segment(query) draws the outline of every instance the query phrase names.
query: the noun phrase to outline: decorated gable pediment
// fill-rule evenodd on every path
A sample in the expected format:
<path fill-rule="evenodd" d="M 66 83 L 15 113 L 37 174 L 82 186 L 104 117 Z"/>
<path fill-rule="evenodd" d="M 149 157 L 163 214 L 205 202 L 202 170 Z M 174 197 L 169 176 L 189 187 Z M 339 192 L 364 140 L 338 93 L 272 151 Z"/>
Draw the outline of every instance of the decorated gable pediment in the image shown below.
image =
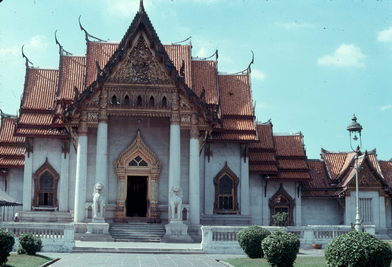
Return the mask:
<path fill-rule="evenodd" d="M 368 188 L 382 187 L 383 186 L 382 177 L 376 177 L 374 173 L 372 172 L 367 163 L 365 163 L 360 166 L 359 171 L 359 186 L 363 188 L 363 187 Z M 349 183 L 349 187 L 355 187 L 355 171 L 353 168 L 352 172 L 351 179 Z"/>
<path fill-rule="evenodd" d="M 154 52 L 149 47 L 149 45 L 143 34 L 139 34 L 138 39 L 134 43 L 133 47 L 130 48 L 124 58 L 119 64 L 110 76 L 107 81 L 111 83 L 131 84 L 160 85 L 169 85 L 173 84 L 171 77 L 167 73 L 163 65 L 159 61 Z"/>

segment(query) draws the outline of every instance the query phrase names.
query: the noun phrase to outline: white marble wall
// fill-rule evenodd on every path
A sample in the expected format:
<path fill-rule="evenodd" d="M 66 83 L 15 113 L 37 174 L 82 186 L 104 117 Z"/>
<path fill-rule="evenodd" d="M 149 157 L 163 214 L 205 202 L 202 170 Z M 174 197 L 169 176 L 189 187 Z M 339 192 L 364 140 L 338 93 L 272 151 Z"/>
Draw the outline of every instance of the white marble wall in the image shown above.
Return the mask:
<path fill-rule="evenodd" d="M 7 188 L 6 193 L 12 197 L 17 201 L 21 203 L 22 203 L 23 199 L 23 168 L 11 168 L 8 173 L 6 177 L 7 181 Z M 2 174 L 0 177 L 0 189 L 4 191 L 5 191 L 5 178 Z"/>
<path fill-rule="evenodd" d="M 204 214 L 209 215 L 213 215 L 213 209 L 215 197 L 215 189 L 213 179 L 224 166 L 226 161 L 229 167 L 240 179 L 240 145 L 235 143 L 234 144 L 220 143 L 212 143 L 211 146 L 211 150 L 213 154 L 210 158 L 210 162 L 206 156 L 204 159 L 204 169 L 201 173 L 201 176 L 204 172 Z M 239 202 L 241 198 L 240 193 L 241 192 L 240 183 L 239 183 L 237 192 L 238 192 L 237 200 Z"/>
<path fill-rule="evenodd" d="M 264 207 L 263 202 L 264 201 L 265 202 L 264 194 L 263 185 L 265 183 L 261 176 L 257 174 L 251 173 L 249 177 L 250 193 L 250 212 L 252 224 L 257 225 L 262 225 L 263 223 L 262 217 L 263 215 L 263 209 L 267 208 L 269 207 Z"/>
<path fill-rule="evenodd" d="M 343 224 L 344 220 L 343 215 L 343 211 L 338 204 L 337 200 L 333 199 L 307 198 L 302 198 L 302 221 L 303 225 L 339 225 Z"/>
<path fill-rule="evenodd" d="M 272 196 L 279 190 L 280 184 L 282 184 L 285 190 L 291 197 L 295 199 L 295 205 L 293 211 L 293 216 L 294 224 L 297 225 L 298 217 L 297 209 L 302 207 L 298 206 L 297 186 L 297 182 L 285 182 L 273 181 L 269 181 L 265 184 L 265 180 L 260 177 L 262 181 L 261 184 L 262 188 L 261 192 L 262 202 L 262 225 L 270 225 L 270 214 L 269 201 Z M 265 192 L 265 186 L 267 186 L 266 195 Z"/>
<path fill-rule="evenodd" d="M 375 224 L 377 228 L 386 228 L 386 212 L 385 201 L 384 197 L 379 195 L 378 191 L 359 191 L 359 198 L 371 198 L 372 200 L 373 223 Z M 355 221 L 356 206 L 355 203 L 355 190 L 350 195 L 345 197 L 345 224 L 348 225 L 353 224 Z"/>

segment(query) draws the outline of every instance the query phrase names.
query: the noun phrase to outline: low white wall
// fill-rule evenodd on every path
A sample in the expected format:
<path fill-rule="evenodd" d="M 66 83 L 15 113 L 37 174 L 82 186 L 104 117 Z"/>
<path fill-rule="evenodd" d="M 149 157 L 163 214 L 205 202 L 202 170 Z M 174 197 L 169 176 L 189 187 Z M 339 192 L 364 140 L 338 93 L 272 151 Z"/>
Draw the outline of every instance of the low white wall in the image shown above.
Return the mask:
<path fill-rule="evenodd" d="M 237 235 L 240 230 L 247 228 L 246 226 L 201 226 L 202 234 L 202 240 L 201 247 L 205 253 L 218 254 L 242 254 L 244 253 L 237 240 Z M 341 225 L 312 225 L 308 226 L 297 226 L 281 227 L 263 226 L 263 228 L 272 232 L 280 230 L 293 233 L 293 234 L 297 235 L 300 240 L 302 248 L 309 248 L 313 244 L 321 244 L 325 246 L 334 238 L 352 230 L 351 226 Z M 364 231 L 375 235 L 375 225 L 364 225 Z"/>
<path fill-rule="evenodd" d="M 40 223 L 19 223 L 5 222 L 0 224 L 0 228 L 4 229 L 9 232 L 15 236 L 15 241 L 14 250 L 16 250 L 19 244 L 18 237 L 22 234 L 27 233 L 31 233 L 41 238 L 43 246 L 41 252 L 71 252 L 75 244 L 74 237 L 74 228 L 73 224 L 68 224 L 48 223 L 44 224 Z"/>

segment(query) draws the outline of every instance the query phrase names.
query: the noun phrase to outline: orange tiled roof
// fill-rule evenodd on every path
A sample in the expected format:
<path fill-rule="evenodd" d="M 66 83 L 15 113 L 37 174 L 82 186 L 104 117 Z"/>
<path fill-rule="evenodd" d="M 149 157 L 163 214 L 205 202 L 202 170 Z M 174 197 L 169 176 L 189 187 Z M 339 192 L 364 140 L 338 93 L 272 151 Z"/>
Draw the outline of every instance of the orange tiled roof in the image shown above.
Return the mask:
<path fill-rule="evenodd" d="M 1 116 L 0 135 L 0 168 L 23 167 L 24 162 L 25 144 L 24 146 L 25 138 L 23 137 L 17 137 L 13 135 L 16 126 L 17 118 L 10 116 Z"/>
<path fill-rule="evenodd" d="M 116 50 L 119 44 L 117 43 L 96 42 L 92 42 L 88 41 L 87 44 L 86 68 L 86 73 L 85 86 L 88 86 L 96 80 L 97 74 L 97 70 L 96 63 L 97 61 L 102 70 L 110 58 Z"/>
<path fill-rule="evenodd" d="M 24 159 L 16 159 L 0 158 L 0 167 L 5 168 L 22 168 L 24 165 Z"/>
<path fill-rule="evenodd" d="M 21 110 L 52 110 L 54 106 L 55 95 L 57 87 L 58 77 L 58 70 L 52 70 L 32 68 L 27 68 L 27 77 L 24 91 L 22 101 Z"/>
<path fill-rule="evenodd" d="M 61 61 L 60 72 L 60 76 L 57 97 L 57 99 L 73 100 L 74 96 L 74 87 L 78 88 L 80 94 L 84 89 L 84 83 L 86 68 L 86 57 L 82 56 L 62 56 Z"/>
<path fill-rule="evenodd" d="M 274 140 L 277 154 L 279 156 L 298 156 L 302 157 L 305 156 L 305 153 L 302 141 L 302 135 L 282 135 L 280 136 L 274 136 Z"/>
<path fill-rule="evenodd" d="M 22 125 L 39 126 L 48 126 L 51 124 L 53 115 L 52 113 L 29 113 L 25 112 L 27 113 L 22 113 L 19 118 L 18 125 L 18 127 L 21 127 Z"/>
<path fill-rule="evenodd" d="M 323 149 L 322 150 L 321 158 L 324 159 L 327 169 L 332 180 L 334 180 L 338 179 L 340 175 L 344 172 L 353 160 L 355 154 L 353 153 L 348 153 L 340 152 L 336 153 L 327 151 Z"/>
<path fill-rule="evenodd" d="M 172 61 L 174 65 L 181 76 L 180 72 L 182 65 L 183 60 L 184 62 L 184 76 L 185 82 L 188 86 L 188 87 L 192 88 L 191 68 L 192 68 L 191 59 L 191 50 L 192 46 L 190 45 L 164 45 L 164 47 L 169 57 Z"/>
<path fill-rule="evenodd" d="M 223 116 L 228 115 L 253 116 L 251 95 L 250 86 L 249 75 L 244 74 L 242 75 L 218 75 L 219 86 L 221 102 L 221 108 Z"/>
<path fill-rule="evenodd" d="M 383 176 L 385 180 L 390 187 L 392 187 L 392 162 L 391 160 L 389 161 L 379 161 L 379 164 L 383 174 Z"/>
<path fill-rule="evenodd" d="M 5 143 L 19 143 L 24 144 L 26 138 L 22 137 L 18 137 L 13 135 L 15 128 L 17 120 L 17 118 L 15 117 L 2 117 L 1 119 L 0 138 L 0 143 L 4 144 Z"/>
<path fill-rule="evenodd" d="M 305 151 L 302 142 L 302 135 L 278 136 L 273 136 L 272 127 L 271 122 L 260 124 L 257 125 L 257 129 L 259 141 L 249 145 L 249 167 L 250 171 L 257 172 L 263 174 L 271 175 L 271 179 L 303 180 L 309 180 L 310 178 Z"/>
<path fill-rule="evenodd" d="M 217 77 L 217 61 L 197 60 L 192 60 L 192 76 L 193 86 L 192 88 L 196 95 L 200 96 L 204 87 L 205 93 L 205 100 L 207 104 L 213 104 L 217 105 L 218 103 Z"/>

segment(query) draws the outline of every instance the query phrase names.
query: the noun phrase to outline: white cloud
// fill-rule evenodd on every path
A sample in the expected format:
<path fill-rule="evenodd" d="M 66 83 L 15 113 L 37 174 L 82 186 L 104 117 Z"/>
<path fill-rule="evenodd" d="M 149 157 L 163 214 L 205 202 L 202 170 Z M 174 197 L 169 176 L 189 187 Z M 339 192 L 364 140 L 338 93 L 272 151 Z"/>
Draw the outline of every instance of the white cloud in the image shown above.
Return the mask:
<path fill-rule="evenodd" d="M 378 32 L 377 36 L 377 40 L 380 42 L 392 43 L 392 25 L 390 28 L 383 30 L 379 32 Z"/>
<path fill-rule="evenodd" d="M 390 109 L 392 109 L 392 104 L 388 104 L 390 105 L 384 105 L 380 107 L 380 110 L 383 111 Z"/>
<path fill-rule="evenodd" d="M 263 71 L 256 69 L 252 69 L 251 74 L 252 78 L 256 79 L 254 80 L 258 80 L 260 81 L 264 80 L 267 76 Z"/>
<path fill-rule="evenodd" d="M 33 37 L 29 40 L 29 41 L 25 43 L 25 51 L 28 53 L 36 53 L 41 51 L 47 48 L 49 44 L 45 41 L 46 37 L 42 35 L 37 35 Z M 12 59 L 10 58 L 14 58 L 17 56 L 21 56 L 21 46 L 16 45 L 12 45 L 14 46 L 0 48 L 0 57 L 7 58 Z"/>
<path fill-rule="evenodd" d="M 313 26 L 313 25 L 308 23 L 290 22 L 285 22 L 283 23 L 278 23 L 278 26 L 286 30 L 293 30 L 297 29 L 312 28 Z"/>
<path fill-rule="evenodd" d="M 340 67 L 365 67 L 363 60 L 367 57 L 363 53 L 360 48 L 352 44 L 341 44 L 333 53 L 325 55 L 319 58 L 317 62 L 319 66 Z"/>
<path fill-rule="evenodd" d="M 20 49 L 18 49 L 18 48 L 14 46 L 15 47 L 4 48 L 0 48 L 0 57 L 7 56 L 11 56 L 9 55 L 13 56 L 18 55 L 16 54 L 20 53 Z"/>
<path fill-rule="evenodd" d="M 46 37 L 42 35 L 39 35 L 32 37 L 26 45 L 27 48 L 30 49 L 38 50 L 47 48 L 48 47 L 48 43 L 45 41 Z"/>

